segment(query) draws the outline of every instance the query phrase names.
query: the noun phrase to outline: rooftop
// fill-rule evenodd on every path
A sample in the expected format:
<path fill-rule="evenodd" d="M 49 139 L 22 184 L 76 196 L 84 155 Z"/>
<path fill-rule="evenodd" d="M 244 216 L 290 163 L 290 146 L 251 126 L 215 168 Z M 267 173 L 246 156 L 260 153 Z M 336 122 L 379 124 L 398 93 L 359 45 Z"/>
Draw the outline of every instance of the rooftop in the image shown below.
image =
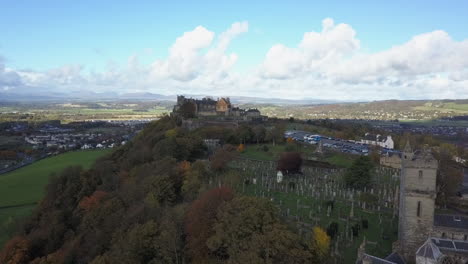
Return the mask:
<path fill-rule="evenodd" d="M 451 228 L 462 229 L 468 230 L 468 217 L 459 215 L 434 214 L 434 226 L 441 227 Z"/>

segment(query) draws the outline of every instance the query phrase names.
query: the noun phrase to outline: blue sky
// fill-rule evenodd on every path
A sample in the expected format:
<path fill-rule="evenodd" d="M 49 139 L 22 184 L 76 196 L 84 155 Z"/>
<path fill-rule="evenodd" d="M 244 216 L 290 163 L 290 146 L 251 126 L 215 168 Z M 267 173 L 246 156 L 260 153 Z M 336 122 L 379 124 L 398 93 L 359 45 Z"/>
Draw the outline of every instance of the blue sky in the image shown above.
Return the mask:
<path fill-rule="evenodd" d="M 322 32 L 322 21 L 326 18 L 332 18 L 335 25 L 342 23 L 351 26 L 359 43 L 358 54 L 375 54 L 389 50 L 393 47 L 403 45 L 418 35 L 441 30 L 447 34 L 453 42 L 462 43 L 468 38 L 468 1 L 243 1 L 75 1 L 7 1 L 0 2 L 0 55 L 6 68 L 17 71 L 32 71 L 41 73 L 68 65 L 79 65 L 84 76 L 92 72 L 107 72 L 110 64 L 125 67 L 130 56 L 137 56 L 141 65 L 149 65 L 158 60 L 165 60 L 169 55 L 169 49 L 183 33 L 191 31 L 200 26 L 216 34 L 212 44 L 197 51 L 202 54 L 215 44 L 217 37 L 234 23 L 244 21 L 248 22 L 248 31 L 237 36 L 230 41 L 225 54 L 236 53 L 237 59 L 227 72 L 246 74 L 257 71 L 260 65 L 264 64 L 266 55 L 276 43 L 296 49 L 306 32 Z M 446 74 L 455 73 L 464 77 L 466 68 L 463 63 L 452 69 L 439 69 L 435 71 L 424 71 L 424 74 Z M 202 83 L 190 83 L 190 91 L 205 91 Z M 184 83 L 173 84 L 175 92 L 183 91 Z M 344 55 L 351 58 L 355 52 Z M 295 82 L 286 86 L 298 86 Z M 272 86 L 285 85 L 276 83 Z"/>

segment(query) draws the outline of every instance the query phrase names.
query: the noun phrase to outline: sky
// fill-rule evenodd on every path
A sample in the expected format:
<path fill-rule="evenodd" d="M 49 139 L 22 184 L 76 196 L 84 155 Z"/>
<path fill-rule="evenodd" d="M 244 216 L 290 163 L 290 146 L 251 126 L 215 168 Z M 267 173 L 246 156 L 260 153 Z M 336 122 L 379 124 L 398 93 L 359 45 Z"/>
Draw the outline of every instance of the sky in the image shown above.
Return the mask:
<path fill-rule="evenodd" d="M 468 98 L 468 1 L 223 1 L 57 1 L 25 1 L 3 0 L 0 4 L 0 93 L 33 94 L 139 93 L 148 92 L 168 95 L 183 94 L 271 97 L 294 99 L 359 100 Z"/>

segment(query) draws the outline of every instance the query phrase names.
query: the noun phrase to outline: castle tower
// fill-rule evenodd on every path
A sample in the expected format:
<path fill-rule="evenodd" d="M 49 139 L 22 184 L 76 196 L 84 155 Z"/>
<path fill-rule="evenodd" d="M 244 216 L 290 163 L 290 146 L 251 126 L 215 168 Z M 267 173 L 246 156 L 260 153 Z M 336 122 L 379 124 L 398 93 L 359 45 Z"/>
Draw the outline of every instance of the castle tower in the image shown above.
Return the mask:
<path fill-rule="evenodd" d="M 414 263 L 415 259 L 415 253 L 420 246 L 425 242 L 432 232 L 436 193 L 436 180 L 438 164 L 428 148 L 421 152 L 417 152 L 413 153 L 407 142 L 402 158 L 402 166 L 400 184 L 399 230 L 399 235 L 400 251 L 409 263 Z"/>

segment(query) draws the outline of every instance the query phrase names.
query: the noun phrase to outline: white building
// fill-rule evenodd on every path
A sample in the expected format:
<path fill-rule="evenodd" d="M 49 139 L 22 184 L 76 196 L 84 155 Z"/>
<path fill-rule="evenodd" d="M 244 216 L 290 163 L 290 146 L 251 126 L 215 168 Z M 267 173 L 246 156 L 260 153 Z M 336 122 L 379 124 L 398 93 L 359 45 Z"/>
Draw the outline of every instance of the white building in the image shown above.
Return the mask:
<path fill-rule="evenodd" d="M 378 134 L 376 135 L 371 135 L 370 133 L 366 133 L 364 139 L 361 140 L 361 143 L 365 144 L 378 146 L 389 149 L 394 149 L 394 142 L 391 136 L 389 135 L 386 137 L 384 137 Z"/>

